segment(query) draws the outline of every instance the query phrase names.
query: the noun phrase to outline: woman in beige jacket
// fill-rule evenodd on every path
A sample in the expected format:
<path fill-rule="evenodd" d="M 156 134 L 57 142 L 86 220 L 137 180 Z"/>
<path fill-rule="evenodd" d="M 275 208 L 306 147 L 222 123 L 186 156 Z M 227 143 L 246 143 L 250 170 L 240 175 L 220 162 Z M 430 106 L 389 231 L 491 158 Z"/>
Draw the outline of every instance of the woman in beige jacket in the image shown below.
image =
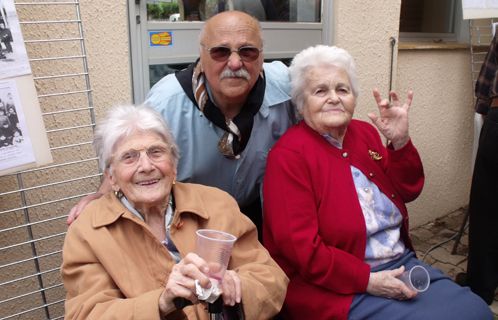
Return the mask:
<path fill-rule="evenodd" d="M 201 229 L 213 229 L 230 233 L 237 237 L 221 287 L 225 316 L 249 319 L 268 319 L 279 312 L 285 297 L 288 279 L 257 240 L 257 232 L 253 223 L 241 213 L 234 199 L 219 189 L 193 184 L 175 183 L 178 158 L 178 149 L 163 118 L 151 108 L 143 106 L 118 106 L 109 110 L 105 120 L 96 127 L 94 143 L 102 169 L 110 180 L 114 191 L 89 204 L 78 219 L 69 227 L 64 244 L 61 276 L 67 292 L 65 319 L 208 319 L 205 303 L 200 303 L 196 293 L 195 280 L 204 288 L 212 287 L 207 274 L 209 270 L 207 263 L 196 254 L 196 230 Z M 173 302 L 175 298 L 185 298 L 195 304 L 178 311 Z"/>

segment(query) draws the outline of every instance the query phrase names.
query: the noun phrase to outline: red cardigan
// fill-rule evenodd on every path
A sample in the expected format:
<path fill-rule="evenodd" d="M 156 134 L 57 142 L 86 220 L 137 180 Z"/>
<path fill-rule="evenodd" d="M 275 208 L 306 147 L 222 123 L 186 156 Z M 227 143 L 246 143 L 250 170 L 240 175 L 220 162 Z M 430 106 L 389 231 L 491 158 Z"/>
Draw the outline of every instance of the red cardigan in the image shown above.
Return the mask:
<path fill-rule="evenodd" d="M 274 259 L 286 273 L 290 280 L 282 315 L 287 319 L 346 319 L 354 293 L 365 293 L 369 279 L 370 266 L 364 262 L 367 230 L 350 169 L 350 164 L 359 169 L 377 185 L 381 191 L 391 198 L 403 215 L 404 221 L 401 230 L 401 236 L 407 248 L 414 250 L 408 235 L 408 218 L 405 203 L 416 199 L 422 190 L 424 181 L 423 167 L 418 153 L 411 141 L 401 149 L 393 151 L 392 146 L 384 147 L 377 131 L 371 124 L 353 119 L 348 127 L 342 150 L 332 146 L 319 133 L 312 129 L 303 121 L 292 127 L 282 136 L 269 153 L 263 189 L 264 203 L 264 221 L 263 234 L 264 244 Z M 368 151 L 376 152 L 383 158 L 375 161 Z"/>

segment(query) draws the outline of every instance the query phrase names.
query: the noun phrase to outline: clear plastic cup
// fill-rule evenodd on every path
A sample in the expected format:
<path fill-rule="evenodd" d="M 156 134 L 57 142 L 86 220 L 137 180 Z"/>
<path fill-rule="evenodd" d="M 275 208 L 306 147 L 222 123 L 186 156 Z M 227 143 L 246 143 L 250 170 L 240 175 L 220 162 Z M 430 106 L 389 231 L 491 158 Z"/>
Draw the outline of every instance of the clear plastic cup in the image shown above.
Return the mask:
<path fill-rule="evenodd" d="M 417 265 L 419 266 L 415 266 L 409 270 L 404 272 L 398 279 L 402 281 L 410 288 L 419 292 L 423 292 L 427 290 L 429 286 L 430 282 L 430 275 L 424 267 Z"/>
<path fill-rule="evenodd" d="M 197 254 L 206 261 L 210 269 L 208 276 L 212 279 L 216 280 L 219 283 L 221 283 L 227 268 L 233 245 L 237 238 L 231 234 L 220 231 L 207 229 L 201 229 L 196 231 L 197 235 Z"/>

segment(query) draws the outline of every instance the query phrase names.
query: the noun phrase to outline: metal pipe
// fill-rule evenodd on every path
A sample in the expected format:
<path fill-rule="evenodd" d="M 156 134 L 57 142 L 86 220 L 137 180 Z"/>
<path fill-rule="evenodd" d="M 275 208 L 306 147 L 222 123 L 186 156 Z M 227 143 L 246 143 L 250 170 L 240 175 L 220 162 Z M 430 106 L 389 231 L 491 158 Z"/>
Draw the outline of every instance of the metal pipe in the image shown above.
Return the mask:
<path fill-rule="evenodd" d="M 63 236 L 67 233 L 65 232 L 57 234 L 41 238 L 35 239 L 34 238 L 29 241 L 21 242 L 23 243 L 16 243 L 16 244 L 0 248 L 0 251 L 7 250 L 5 249 L 10 249 L 14 248 L 28 244 L 33 244 L 37 242 L 46 240 L 61 236 Z M 31 225 L 29 222 L 27 225 L 28 230 L 29 229 L 31 229 Z M 40 272 L 39 270 L 36 272 Z"/>
<path fill-rule="evenodd" d="M 65 39 L 54 39 L 36 40 L 27 40 L 23 42 L 28 43 L 36 43 L 53 42 L 72 41 L 74 41 L 83 40 L 79 38 L 67 38 Z"/>
<path fill-rule="evenodd" d="M 83 197 L 90 194 L 94 194 L 96 192 L 91 192 L 89 193 L 79 194 L 79 195 L 63 198 L 56 200 L 39 203 L 34 205 L 24 206 L 21 207 L 8 210 L 7 210 L 0 212 L 0 214 L 3 214 L 16 211 L 25 209 L 30 208 L 39 207 L 45 205 L 51 204 L 67 200 Z"/>
<path fill-rule="evenodd" d="M 63 146 L 55 147 L 50 148 L 51 152 L 53 150 L 55 150 L 67 148 L 78 146 L 86 145 L 94 143 L 91 141 L 89 142 L 85 142 L 76 144 L 68 145 Z"/>
<path fill-rule="evenodd" d="M 77 73 L 73 74 L 69 74 L 59 75 L 47 76 L 37 77 L 33 77 L 33 80 L 41 80 L 46 79 L 59 78 L 66 77 L 77 76 L 86 75 L 86 73 Z M 88 109 L 87 107 L 86 109 Z"/>
<path fill-rule="evenodd" d="M 87 125 L 86 125 L 71 127 L 63 128 L 59 129 L 47 130 L 46 133 L 50 133 L 64 131 L 78 129 L 89 127 L 93 127 L 93 125 L 91 124 Z"/>
<path fill-rule="evenodd" d="M 34 2 L 22 3 L 16 2 L 15 4 L 16 6 L 21 5 L 70 5 L 79 4 L 76 2 Z"/>
<path fill-rule="evenodd" d="M 40 24 L 57 23 L 77 23 L 81 21 L 77 20 L 55 20 L 53 21 L 29 21 L 21 22 L 19 23 L 23 25 L 28 24 Z"/>
<path fill-rule="evenodd" d="M 29 62 L 38 61 L 58 60 L 67 59 L 84 58 L 84 56 L 82 55 L 80 56 L 73 56 L 61 57 L 45 58 L 33 59 L 29 59 Z"/>
<path fill-rule="evenodd" d="M 42 255 L 39 255 L 39 256 L 26 259 L 3 265 L 0 266 L 0 268 L 3 268 L 12 266 L 16 265 L 37 259 L 46 257 L 61 253 L 62 253 L 62 250 L 58 250 L 60 251 L 57 251 Z"/>
<path fill-rule="evenodd" d="M 23 228 L 29 225 L 29 226 L 33 226 L 48 222 L 54 221 L 57 220 L 64 218 L 64 217 L 59 216 L 59 217 L 52 218 L 38 221 L 39 222 L 32 222 L 28 224 L 20 225 L 13 227 L 0 230 L 0 233 L 11 231 Z M 1 283 L 0 286 L 2 285 Z"/>
<path fill-rule="evenodd" d="M 73 94 L 89 92 L 92 90 L 82 90 L 80 91 L 76 91 L 68 92 L 53 94 L 39 95 L 38 98 L 46 97 L 59 96 Z"/>
<path fill-rule="evenodd" d="M 40 273 L 41 271 L 38 260 L 37 255 L 37 251 L 34 242 L 30 243 L 32 254 L 34 258 L 33 262 L 35 267 L 36 273 Z M 28 209 L 23 209 L 24 217 L 27 224 L 30 224 L 30 219 Z M 34 240 L 34 238 L 31 226 L 27 226 L 27 231 L 29 239 L 32 241 Z M 17 178 L 20 190 L 24 189 L 23 188 L 23 184 L 21 174 L 17 174 Z M 20 194 L 23 207 L 27 204 L 24 191 L 21 191 Z M 44 289 L 43 280 L 41 276 L 37 276 L 38 284 L 40 289 Z M 46 296 L 44 291 L 42 291 L 41 296 L 43 304 L 47 304 Z M 48 308 L 44 308 L 46 319 L 50 320 L 50 314 Z"/>
<path fill-rule="evenodd" d="M 394 64 L 394 50 L 396 42 L 396 40 L 394 37 L 390 37 L 390 41 L 392 48 L 391 53 L 391 57 L 390 76 L 390 87 L 389 85 L 390 90 L 391 92 L 393 88 L 393 82 Z M 391 100 L 390 93 L 390 92 L 389 92 L 388 96 L 389 96 Z"/>
<path fill-rule="evenodd" d="M 36 276 L 50 273 L 51 272 L 55 272 L 60 270 L 60 267 L 56 268 L 38 273 L 32 274 L 31 275 L 19 278 L 9 281 L 1 283 L 0 282 L 0 286 L 11 284 L 16 282 L 24 280 L 29 279 Z"/>
<path fill-rule="evenodd" d="M 96 160 L 98 160 L 98 157 L 93 157 L 95 158 L 92 158 L 81 160 L 70 162 L 58 164 L 57 165 L 47 166 L 42 168 L 38 168 L 26 170 L 15 173 L 13 173 L 6 175 L 6 176 L 18 174 L 17 173 L 25 173 L 38 171 L 42 170 L 55 168 L 67 165 L 69 165 L 81 163 Z M 4 195 L 6 193 L 0 193 L 0 196 Z"/>
<path fill-rule="evenodd" d="M 5 195 L 10 194 L 21 192 L 21 193 L 27 191 L 33 190 L 45 187 L 54 186 L 70 182 L 73 182 L 83 180 L 89 178 L 96 177 L 100 176 L 100 172 L 99 174 L 96 174 L 82 177 L 56 182 L 27 188 L 21 188 L 18 190 L 6 192 L 1 195 Z"/>
<path fill-rule="evenodd" d="M 59 303 L 63 303 L 65 300 L 66 299 L 62 299 L 54 302 L 42 305 L 34 308 L 17 313 L 0 319 L 1 320 L 5 320 L 17 317 L 21 315 L 25 314 L 38 310 L 42 308 L 47 308 L 51 306 Z M 54 319 L 53 319 L 51 320 L 56 320 Z"/>

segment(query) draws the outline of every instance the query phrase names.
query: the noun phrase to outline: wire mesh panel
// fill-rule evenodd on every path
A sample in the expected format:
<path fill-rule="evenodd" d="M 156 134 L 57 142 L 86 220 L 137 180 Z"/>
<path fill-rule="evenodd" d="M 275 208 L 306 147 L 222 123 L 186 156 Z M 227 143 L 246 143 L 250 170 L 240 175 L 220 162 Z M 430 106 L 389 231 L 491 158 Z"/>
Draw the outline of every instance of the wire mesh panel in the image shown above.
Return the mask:
<path fill-rule="evenodd" d="M 82 196 L 94 192 L 100 183 L 97 161 L 91 145 L 94 123 L 93 107 L 80 14 L 79 1 L 70 1 L 38 2 L 15 2 L 25 42 L 54 163 L 44 167 L 0 177 L 0 319 L 59 319 L 64 317 L 64 303 L 65 292 L 60 279 L 60 267 L 62 260 L 62 248 L 66 227 L 65 221 L 71 207 L 77 203 Z"/>

